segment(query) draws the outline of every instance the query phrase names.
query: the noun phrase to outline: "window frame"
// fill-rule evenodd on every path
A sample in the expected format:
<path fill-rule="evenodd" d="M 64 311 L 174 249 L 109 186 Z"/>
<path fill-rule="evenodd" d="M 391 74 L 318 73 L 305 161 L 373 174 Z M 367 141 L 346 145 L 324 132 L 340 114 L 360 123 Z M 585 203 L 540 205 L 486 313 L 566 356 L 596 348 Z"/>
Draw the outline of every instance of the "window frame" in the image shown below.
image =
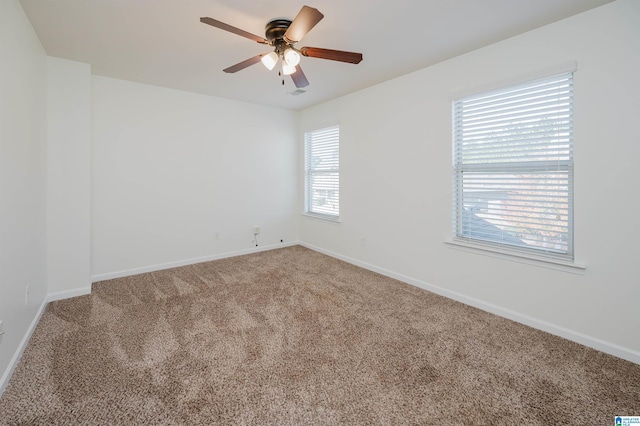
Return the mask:
<path fill-rule="evenodd" d="M 469 94 L 452 98 L 452 184 L 452 239 L 445 242 L 474 251 L 485 251 L 499 257 L 512 257 L 552 263 L 563 267 L 567 266 L 584 269 L 582 265 L 575 264 L 574 235 L 574 182 L 573 129 L 574 125 L 573 114 L 573 80 L 575 68 L 529 78 Z M 557 160 L 528 162 L 510 161 L 499 164 L 492 163 L 474 164 L 461 162 L 461 141 L 457 126 L 462 125 L 459 115 L 461 102 L 506 93 L 519 87 L 533 86 L 540 81 L 557 77 L 558 76 L 567 77 L 569 82 L 569 158 L 562 161 Z M 550 172 L 554 170 L 566 174 L 567 184 L 567 252 L 521 245 L 514 245 L 496 240 L 477 238 L 465 236 L 463 230 L 466 222 L 462 219 L 465 202 L 463 187 L 463 172 L 473 172 L 496 176 L 501 173 L 505 175 L 519 170 L 522 174 L 531 173 Z"/>
<path fill-rule="evenodd" d="M 304 132 L 304 151 L 303 155 L 304 169 L 304 215 L 334 222 L 340 222 L 340 126 L 337 124 Z M 330 162 L 329 169 L 325 168 L 317 168 L 311 167 L 310 162 L 314 141 L 316 145 L 319 143 L 330 144 L 334 142 L 336 151 L 334 164 Z M 333 200 L 337 206 L 337 212 L 333 214 L 325 209 L 315 209 L 313 191 L 336 191 L 332 196 L 328 194 L 328 198 Z M 321 175 L 338 175 L 334 178 L 330 177 L 332 188 L 319 189 L 314 183 L 313 177 Z"/>

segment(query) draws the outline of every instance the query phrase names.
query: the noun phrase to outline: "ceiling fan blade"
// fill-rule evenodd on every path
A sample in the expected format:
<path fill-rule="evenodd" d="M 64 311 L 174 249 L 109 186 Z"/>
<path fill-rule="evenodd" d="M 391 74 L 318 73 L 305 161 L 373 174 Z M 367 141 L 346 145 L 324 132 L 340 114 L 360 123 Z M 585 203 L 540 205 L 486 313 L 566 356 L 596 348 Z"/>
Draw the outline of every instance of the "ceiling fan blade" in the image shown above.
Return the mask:
<path fill-rule="evenodd" d="M 348 63 L 357 64 L 362 61 L 363 57 L 362 53 L 351 52 L 336 50 L 319 48 L 311 47 L 302 47 L 300 50 L 303 56 L 312 57 L 331 60 L 344 62 Z"/>
<path fill-rule="evenodd" d="M 307 79 L 300 66 L 298 64 L 295 68 L 296 70 L 292 75 L 291 73 L 291 77 L 296 87 L 299 88 L 305 87 L 309 85 L 309 83 Z"/>
<path fill-rule="evenodd" d="M 261 61 L 261 58 L 266 54 L 261 54 L 256 56 L 255 56 L 239 63 L 225 69 L 223 71 L 227 73 L 234 73 L 244 69 Z"/>
<path fill-rule="evenodd" d="M 316 9 L 305 5 L 301 9 L 288 28 L 283 37 L 290 43 L 295 43 L 301 40 L 318 22 L 324 18 L 324 15 Z"/>
<path fill-rule="evenodd" d="M 244 37 L 262 44 L 268 44 L 267 40 L 263 38 L 245 31 L 222 22 L 208 17 L 201 17 L 200 20 L 201 22 L 215 27 Z"/>

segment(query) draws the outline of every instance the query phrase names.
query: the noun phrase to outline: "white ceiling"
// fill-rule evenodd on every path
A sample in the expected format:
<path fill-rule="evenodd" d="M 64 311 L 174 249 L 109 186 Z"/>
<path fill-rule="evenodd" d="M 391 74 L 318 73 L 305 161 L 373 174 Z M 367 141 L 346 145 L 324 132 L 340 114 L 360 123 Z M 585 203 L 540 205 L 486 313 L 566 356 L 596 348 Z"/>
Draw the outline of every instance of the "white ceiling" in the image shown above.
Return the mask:
<path fill-rule="evenodd" d="M 221 97 L 296 110 L 338 97 L 613 1 L 609 0 L 328 0 L 314 2 L 309 0 L 20 0 L 48 55 L 91 64 L 93 74 Z M 304 3 L 317 8 L 326 16 L 296 47 L 307 46 L 362 52 L 365 59 L 358 65 L 303 57 L 301 64 L 310 84 L 300 96 L 288 94 L 296 89 L 289 77 L 283 87 L 275 69 L 270 72 L 259 63 L 234 74 L 223 73 L 223 69 L 250 57 L 269 51 L 269 47 L 199 22 L 200 17 L 208 16 L 262 37 L 266 23 L 275 18 L 293 19 Z"/>

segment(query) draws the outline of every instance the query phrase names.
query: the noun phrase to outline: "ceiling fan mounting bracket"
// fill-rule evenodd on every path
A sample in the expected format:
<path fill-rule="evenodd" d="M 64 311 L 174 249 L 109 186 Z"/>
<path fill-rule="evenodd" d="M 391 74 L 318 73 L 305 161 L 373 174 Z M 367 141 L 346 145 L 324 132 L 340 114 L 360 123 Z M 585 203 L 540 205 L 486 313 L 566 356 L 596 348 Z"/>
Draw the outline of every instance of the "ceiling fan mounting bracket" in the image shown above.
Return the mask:
<path fill-rule="evenodd" d="M 283 19 L 276 19 L 271 21 L 266 25 L 265 30 L 265 34 L 266 38 L 270 43 L 272 45 L 276 45 L 281 43 L 279 42 L 286 42 L 284 39 L 284 35 L 292 22 L 291 20 Z"/>

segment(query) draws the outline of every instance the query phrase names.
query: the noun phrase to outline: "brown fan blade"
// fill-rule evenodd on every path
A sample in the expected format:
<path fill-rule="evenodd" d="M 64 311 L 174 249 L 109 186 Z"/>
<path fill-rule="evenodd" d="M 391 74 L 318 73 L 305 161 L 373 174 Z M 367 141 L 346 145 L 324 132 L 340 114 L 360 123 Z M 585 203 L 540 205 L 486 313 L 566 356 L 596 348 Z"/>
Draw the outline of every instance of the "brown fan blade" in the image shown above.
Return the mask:
<path fill-rule="evenodd" d="M 291 43 L 295 43 L 301 40 L 318 22 L 324 18 L 324 15 L 316 9 L 305 5 L 301 9 L 288 28 L 284 35 L 285 40 Z"/>
<path fill-rule="evenodd" d="M 262 44 L 268 44 L 268 41 L 263 38 L 250 33 L 217 20 L 207 17 L 201 17 L 200 20 L 201 22 L 215 27 L 224 30 L 244 37 Z"/>
<path fill-rule="evenodd" d="M 261 58 L 266 54 L 262 54 L 255 56 L 239 63 L 225 69 L 223 71 L 227 73 L 234 73 L 236 72 L 244 69 L 261 61 Z"/>
<path fill-rule="evenodd" d="M 292 75 L 291 73 L 291 77 L 296 87 L 299 88 L 305 87 L 309 85 L 309 83 L 307 79 L 300 66 L 298 64 L 295 68 L 296 70 Z"/>
<path fill-rule="evenodd" d="M 363 55 L 360 53 L 343 51 L 327 49 L 311 47 L 301 47 L 300 52 L 305 56 L 331 60 L 344 62 L 348 63 L 357 64 L 362 61 Z"/>

